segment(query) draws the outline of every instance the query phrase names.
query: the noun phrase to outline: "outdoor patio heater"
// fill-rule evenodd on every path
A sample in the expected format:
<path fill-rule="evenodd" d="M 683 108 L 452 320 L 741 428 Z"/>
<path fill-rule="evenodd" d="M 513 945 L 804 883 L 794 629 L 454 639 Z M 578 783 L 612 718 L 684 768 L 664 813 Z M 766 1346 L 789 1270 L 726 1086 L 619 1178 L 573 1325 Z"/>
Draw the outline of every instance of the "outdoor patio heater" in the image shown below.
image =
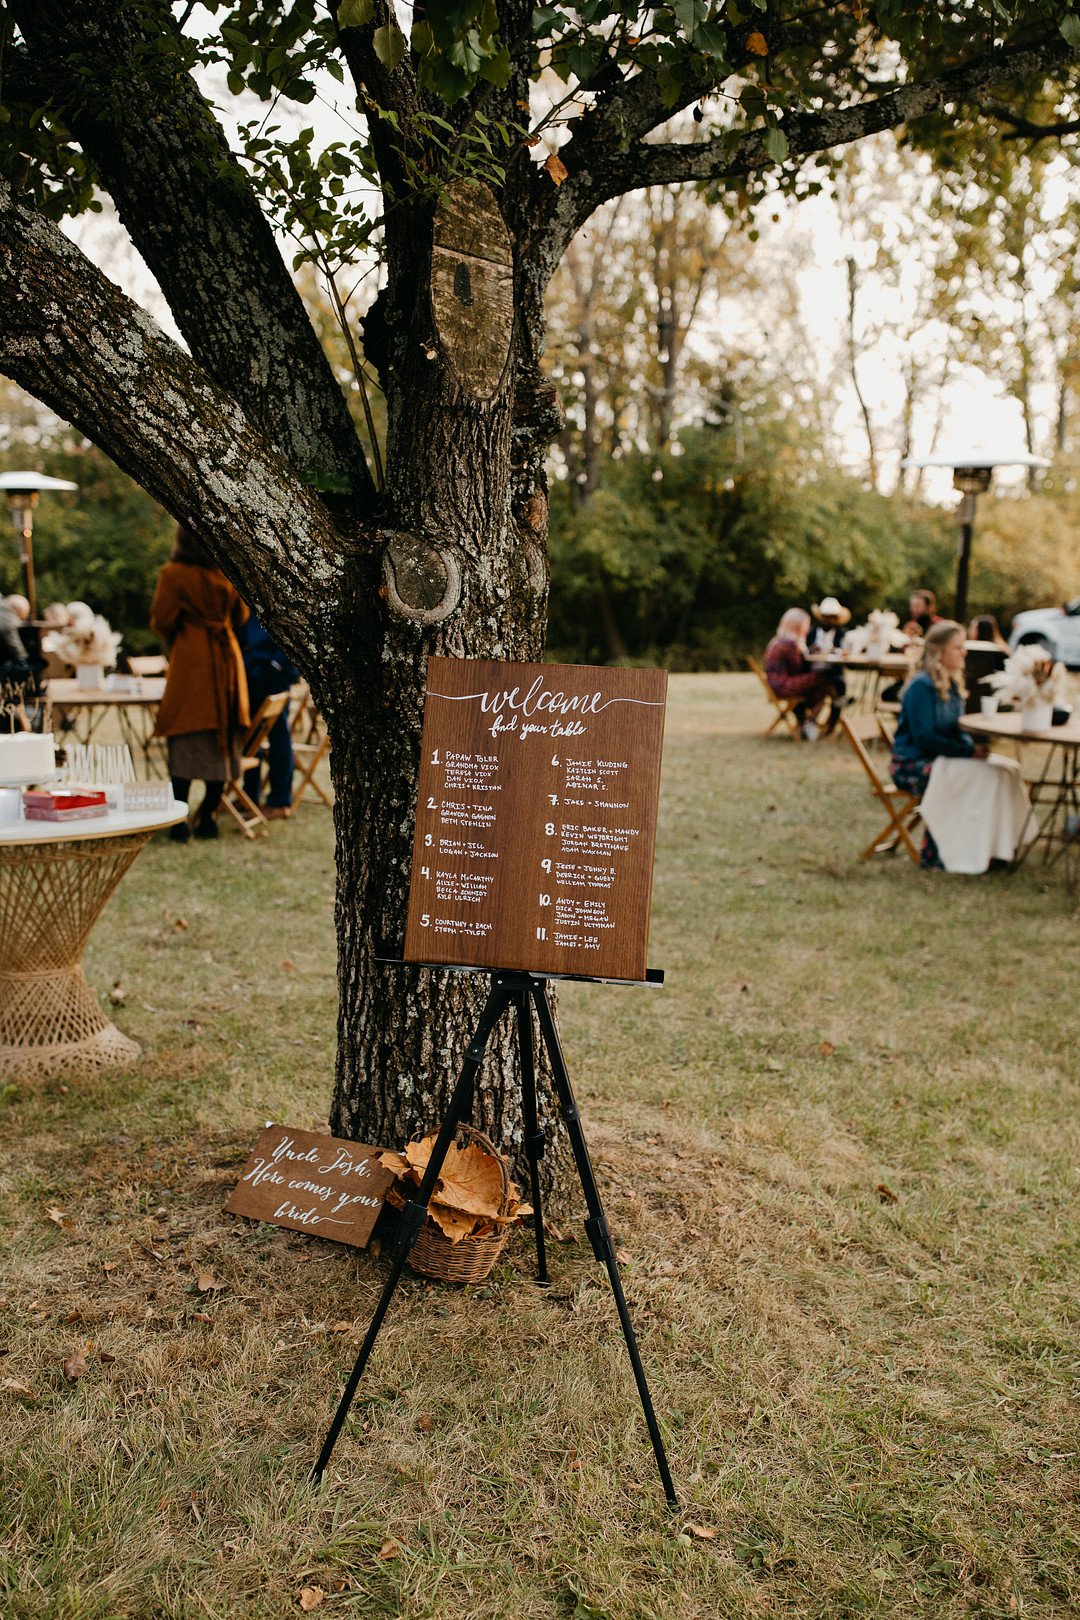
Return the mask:
<path fill-rule="evenodd" d="M 957 513 L 959 531 L 953 616 L 960 624 L 966 624 L 969 571 L 977 497 L 988 490 L 995 467 L 1013 465 L 1028 467 L 1046 467 L 1050 465 L 1048 459 L 1023 452 L 1006 451 L 999 453 L 984 446 L 965 447 L 953 455 L 905 458 L 900 467 L 930 468 L 943 467 L 952 468 L 954 487 L 962 496 Z"/>
<path fill-rule="evenodd" d="M 37 616 L 32 540 L 33 530 L 33 513 L 41 491 L 74 491 L 79 487 L 76 483 L 31 472 L 7 472 L 0 474 L 0 489 L 6 493 L 11 506 L 15 530 L 20 536 L 20 558 L 24 575 L 24 591 L 30 606 L 30 620 L 35 621 Z"/>

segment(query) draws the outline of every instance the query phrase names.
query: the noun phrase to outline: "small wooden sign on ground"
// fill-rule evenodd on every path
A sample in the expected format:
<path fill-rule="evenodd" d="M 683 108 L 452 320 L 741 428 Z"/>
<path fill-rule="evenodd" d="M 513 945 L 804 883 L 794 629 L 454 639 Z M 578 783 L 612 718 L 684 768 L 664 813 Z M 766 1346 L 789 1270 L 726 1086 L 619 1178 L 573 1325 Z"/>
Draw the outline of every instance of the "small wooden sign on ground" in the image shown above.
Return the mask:
<path fill-rule="evenodd" d="M 230 1212 L 358 1247 L 366 1246 L 394 1175 L 377 1162 L 378 1149 L 351 1141 L 274 1124 L 262 1131 L 239 1181 L 224 1207 Z"/>

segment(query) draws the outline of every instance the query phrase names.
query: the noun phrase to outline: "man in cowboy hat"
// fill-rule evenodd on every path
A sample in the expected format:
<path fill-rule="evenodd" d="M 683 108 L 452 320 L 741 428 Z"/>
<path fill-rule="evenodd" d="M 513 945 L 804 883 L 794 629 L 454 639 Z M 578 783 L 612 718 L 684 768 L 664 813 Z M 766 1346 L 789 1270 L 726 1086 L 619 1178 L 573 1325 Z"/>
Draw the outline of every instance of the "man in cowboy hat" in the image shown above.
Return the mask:
<path fill-rule="evenodd" d="M 843 633 L 852 616 L 850 611 L 833 596 L 825 596 L 821 602 L 811 606 L 815 623 L 807 639 L 807 650 L 810 657 L 842 652 Z M 838 668 L 830 668 L 828 672 L 833 694 L 828 721 L 825 728 L 826 736 L 834 729 L 841 711 L 847 704 L 846 687 L 842 671 Z"/>
<path fill-rule="evenodd" d="M 844 606 L 833 596 L 825 596 L 819 604 L 813 604 L 811 612 L 816 622 L 807 641 L 808 650 L 820 652 L 841 651 L 843 632 L 852 617 L 850 610 Z"/>

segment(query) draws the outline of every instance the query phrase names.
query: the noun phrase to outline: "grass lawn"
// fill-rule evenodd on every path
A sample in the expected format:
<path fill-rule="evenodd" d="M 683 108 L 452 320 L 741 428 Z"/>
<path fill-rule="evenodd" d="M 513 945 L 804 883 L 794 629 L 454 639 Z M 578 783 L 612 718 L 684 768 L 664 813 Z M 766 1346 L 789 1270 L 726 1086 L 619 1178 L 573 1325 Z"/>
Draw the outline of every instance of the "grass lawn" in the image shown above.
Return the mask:
<path fill-rule="evenodd" d="M 554 1244 L 555 1288 L 539 1295 L 528 1281 L 528 1235 L 518 1236 L 489 1284 L 463 1291 L 410 1279 L 401 1290 L 322 1492 L 313 1498 L 305 1481 L 377 1293 L 386 1262 L 225 1215 L 221 1205 L 262 1122 L 326 1125 L 334 1041 L 331 831 L 327 812 L 310 804 L 258 844 L 150 845 L 111 903 L 86 952 L 91 983 L 124 997 L 114 1017 L 145 1046 L 137 1066 L 93 1080 L 0 1088 L 0 1417 L 0 1616 L 60 1620 L 276 1620 L 315 1603 L 318 1614 L 453 1620 L 709 1620 L 715 1616 L 1074 1616 L 1080 1611 L 1079 914 L 1038 867 L 973 880 L 918 872 L 905 860 L 857 861 L 880 821 L 856 763 L 844 746 L 761 739 L 767 708 L 750 676 L 673 678 L 650 957 L 669 977 L 662 991 L 570 986 L 560 994 L 563 1031 L 683 1509 L 665 1512 L 610 1296 L 576 1220 Z M 82 1350 L 88 1370 L 69 1383 L 63 1362 Z"/>

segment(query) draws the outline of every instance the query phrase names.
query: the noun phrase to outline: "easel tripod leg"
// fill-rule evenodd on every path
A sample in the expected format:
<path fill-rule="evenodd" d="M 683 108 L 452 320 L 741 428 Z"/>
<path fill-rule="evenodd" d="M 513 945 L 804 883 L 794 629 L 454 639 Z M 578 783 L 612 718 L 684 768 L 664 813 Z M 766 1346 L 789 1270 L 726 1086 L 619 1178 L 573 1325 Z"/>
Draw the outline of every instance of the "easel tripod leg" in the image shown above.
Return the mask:
<path fill-rule="evenodd" d="M 533 984 L 531 993 L 537 1010 L 542 1036 L 550 1058 L 561 1113 L 566 1126 L 589 1216 L 585 1224 L 595 1257 L 606 1268 L 631 1363 L 639 1397 L 668 1506 L 674 1509 L 678 1503 L 621 1281 L 613 1243 L 589 1156 L 573 1092 L 554 1021 L 542 981 Z"/>
<path fill-rule="evenodd" d="M 428 1206 L 448 1150 L 458 1126 L 472 1111 L 474 1082 L 492 1029 L 513 998 L 513 993 L 498 981 L 494 981 L 464 1060 L 461 1072 L 415 1198 L 407 1202 L 402 1212 L 398 1248 L 367 1332 L 311 1476 L 312 1485 L 319 1485 L 349 1411 L 410 1252 L 426 1216 Z"/>
<path fill-rule="evenodd" d="M 550 1281 L 547 1269 L 539 1168 L 545 1145 L 544 1134 L 539 1130 L 535 1072 L 535 1053 L 530 989 L 525 987 L 519 991 L 517 998 L 517 1015 L 522 1091 L 522 1108 L 525 1137 L 524 1145 L 530 1174 L 530 1189 L 533 1212 L 537 1258 L 537 1284 L 548 1287 Z"/>

